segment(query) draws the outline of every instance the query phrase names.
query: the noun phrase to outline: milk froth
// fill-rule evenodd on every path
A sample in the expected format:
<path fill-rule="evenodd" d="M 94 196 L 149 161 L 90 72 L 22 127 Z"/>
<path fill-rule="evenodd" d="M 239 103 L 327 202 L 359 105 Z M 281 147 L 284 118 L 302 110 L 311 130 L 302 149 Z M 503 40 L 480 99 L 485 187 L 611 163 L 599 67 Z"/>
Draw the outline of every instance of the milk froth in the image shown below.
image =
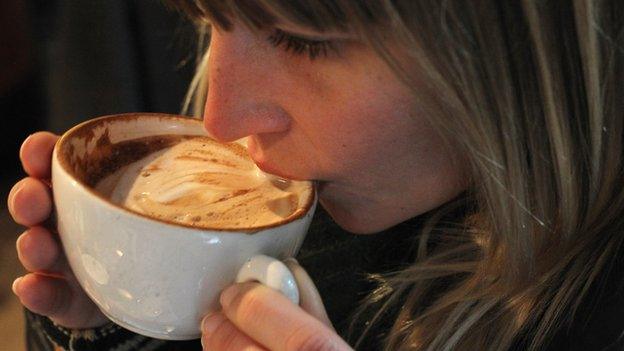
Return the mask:
<path fill-rule="evenodd" d="M 191 226 L 221 229 L 249 229 L 273 225 L 300 213 L 312 194 L 311 182 L 286 180 L 264 173 L 256 167 L 243 146 L 234 143 L 220 144 L 207 137 L 189 137 L 170 147 L 157 151 L 120 169 L 98 182 L 95 189 L 115 203 L 142 214 L 163 220 Z"/>

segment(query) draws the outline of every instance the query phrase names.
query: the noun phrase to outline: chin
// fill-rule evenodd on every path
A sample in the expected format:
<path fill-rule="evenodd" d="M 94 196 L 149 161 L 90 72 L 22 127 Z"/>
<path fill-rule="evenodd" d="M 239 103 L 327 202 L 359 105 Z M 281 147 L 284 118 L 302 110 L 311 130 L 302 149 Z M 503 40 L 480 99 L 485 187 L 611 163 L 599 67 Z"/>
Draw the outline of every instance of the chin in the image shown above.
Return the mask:
<path fill-rule="evenodd" d="M 320 182 L 318 189 L 319 203 L 331 217 L 337 225 L 349 232 L 356 234 L 371 234 L 378 233 L 398 223 L 390 221 L 393 216 L 388 214 L 383 207 L 369 205 L 375 202 L 374 199 L 361 196 L 359 192 L 345 191 L 343 187 L 331 182 Z"/>
<path fill-rule="evenodd" d="M 344 208 L 322 198 L 319 198 L 319 202 L 332 218 L 336 224 L 337 224 L 343 229 L 354 234 L 374 234 L 384 230 L 392 226 L 392 224 L 387 225 L 377 220 L 376 216 L 372 216 L 364 211 L 349 211 Z"/>

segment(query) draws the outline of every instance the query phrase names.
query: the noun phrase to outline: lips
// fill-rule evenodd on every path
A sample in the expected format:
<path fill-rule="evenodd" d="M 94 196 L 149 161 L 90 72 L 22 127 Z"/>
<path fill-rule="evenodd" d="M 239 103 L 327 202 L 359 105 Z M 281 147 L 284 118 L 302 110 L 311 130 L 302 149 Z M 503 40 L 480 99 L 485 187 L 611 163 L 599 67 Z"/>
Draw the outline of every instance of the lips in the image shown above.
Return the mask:
<path fill-rule="evenodd" d="M 272 164 L 266 159 L 265 154 L 258 146 L 257 142 L 253 136 L 251 136 L 246 139 L 247 144 L 247 148 L 249 155 L 258 168 L 267 173 L 283 178 L 293 180 L 310 180 L 302 177 L 298 177 L 294 175 L 284 171 Z"/>
<path fill-rule="evenodd" d="M 263 172 L 271 174 L 278 177 L 293 180 L 301 181 L 310 180 L 304 178 L 293 175 L 278 169 L 274 167 L 274 166 L 267 162 L 254 159 L 252 155 L 252 159 L 258 168 L 260 168 Z"/>

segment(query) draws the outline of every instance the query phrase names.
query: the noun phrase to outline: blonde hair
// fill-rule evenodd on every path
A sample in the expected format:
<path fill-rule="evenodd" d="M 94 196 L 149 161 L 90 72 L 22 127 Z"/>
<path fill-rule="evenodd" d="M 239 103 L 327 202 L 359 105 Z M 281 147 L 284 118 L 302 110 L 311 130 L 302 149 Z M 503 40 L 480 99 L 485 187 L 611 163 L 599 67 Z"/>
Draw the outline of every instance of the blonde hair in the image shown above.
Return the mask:
<path fill-rule="evenodd" d="M 463 222 L 450 227 L 441 219 L 460 202 L 451 202 L 429 215 L 427 224 L 415 239 L 419 241 L 418 258 L 406 269 L 380 278 L 380 288 L 373 292 L 362 310 L 377 308 L 372 325 L 393 305 L 402 307 L 385 341 L 386 350 L 505 350 L 519 342 L 529 350 L 539 350 L 570 320 L 590 289 L 621 250 L 624 233 L 624 20 L 620 2 L 579 0 L 561 1 L 514 1 L 480 0 L 467 2 L 450 0 L 304 1 L 291 0 L 225 1 L 169 1 L 201 22 L 207 20 L 226 29 L 232 25 L 232 17 L 254 29 L 273 25 L 277 19 L 307 26 L 320 31 L 339 30 L 354 32 L 380 55 L 414 91 L 414 99 L 428 111 L 432 123 L 456 152 L 466 155 L 472 181 L 464 202 L 470 210 Z M 196 113 L 200 113 L 206 94 L 206 55 L 194 81 Z"/>

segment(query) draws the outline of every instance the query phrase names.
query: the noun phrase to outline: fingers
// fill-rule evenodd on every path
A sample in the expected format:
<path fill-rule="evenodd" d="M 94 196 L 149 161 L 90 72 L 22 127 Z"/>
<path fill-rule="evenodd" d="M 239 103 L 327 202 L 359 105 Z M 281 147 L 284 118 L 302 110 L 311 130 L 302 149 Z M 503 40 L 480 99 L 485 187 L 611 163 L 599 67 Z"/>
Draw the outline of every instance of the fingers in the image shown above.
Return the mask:
<path fill-rule="evenodd" d="M 49 132 L 37 132 L 25 139 L 20 149 L 20 158 L 24 169 L 28 175 L 36 178 L 49 179 L 51 171 L 51 159 L 54 146 L 59 137 Z"/>
<path fill-rule="evenodd" d="M 27 137 L 20 150 L 20 158 L 25 171 L 30 176 L 17 183 L 11 190 L 7 201 L 10 213 L 16 222 L 30 228 L 20 236 L 16 243 L 19 258 L 26 269 L 32 272 L 14 281 L 13 290 L 24 306 L 34 312 L 48 317 L 56 323 L 65 327 L 82 329 L 101 326 L 110 322 L 87 296 L 77 282 L 68 265 L 57 237 L 45 228 L 37 225 L 43 223 L 50 217 L 52 210 L 52 196 L 50 188 L 46 181 L 50 178 L 52 153 L 56 142 L 59 137 L 49 132 L 39 132 Z"/>
<path fill-rule="evenodd" d="M 230 350 L 235 350 L 258 351 L 266 349 L 257 343 L 247 335 L 243 333 L 221 313 L 216 313 L 206 317 L 202 325 L 202 329 L 203 333 L 201 341 L 203 350 L 217 350 L 221 351 Z"/>
<path fill-rule="evenodd" d="M 50 216 L 52 208 L 52 197 L 49 187 L 41 181 L 37 179 L 28 177 L 23 179 L 16 184 L 11 190 L 8 197 L 7 203 L 9 211 L 16 222 L 25 226 L 33 226 L 43 222 Z"/>
<path fill-rule="evenodd" d="M 81 329 L 101 326 L 109 322 L 99 310 L 77 287 L 72 285 L 72 281 L 57 277 L 48 276 L 35 273 L 30 273 L 14 281 L 13 286 L 13 291 L 18 297 L 20 301 L 25 307 L 34 312 L 48 317 L 56 323 L 67 328 L 77 328 Z"/>
<path fill-rule="evenodd" d="M 32 227 L 27 230 L 17 239 L 16 246 L 19 260 L 26 269 L 31 272 L 55 272 L 63 274 L 69 272 L 68 265 L 59 242 L 51 232 L 42 227 Z"/>
<path fill-rule="evenodd" d="M 257 342 L 271 350 L 300 350 L 304 351 L 313 350 L 352 350 L 334 331 L 293 303 L 280 293 L 275 290 L 257 283 L 234 284 L 223 291 L 220 301 L 225 315 L 237 328 Z"/>
<path fill-rule="evenodd" d="M 31 273 L 17 279 L 13 284 L 13 291 L 19 298 L 23 305 L 32 311 L 46 316 L 59 315 L 65 312 L 70 294 L 69 286 L 63 279 L 41 275 L 35 273 Z"/>
<path fill-rule="evenodd" d="M 301 308 L 330 328 L 334 329 L 331 321 L 328 316 L 320 295 L 314 283 L 303 267 L 302 268 L 294 258 L 289 258 L 283 261 L 293 274 L 297 282 L 300 296 L 300 304 Z"/>

